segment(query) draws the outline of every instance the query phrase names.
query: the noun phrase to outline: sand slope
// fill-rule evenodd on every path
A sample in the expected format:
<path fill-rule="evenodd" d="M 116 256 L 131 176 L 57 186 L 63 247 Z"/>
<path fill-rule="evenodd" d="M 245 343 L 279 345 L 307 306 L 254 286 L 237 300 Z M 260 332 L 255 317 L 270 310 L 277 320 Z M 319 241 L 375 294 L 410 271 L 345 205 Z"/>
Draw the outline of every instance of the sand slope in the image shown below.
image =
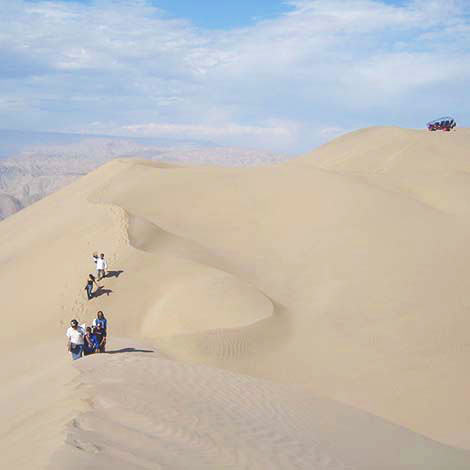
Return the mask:
<path fill-rule="evenodd" d="M 211 469 L 216 468 L 271 469 L 362 470 L 440 469 L 445 468 L 468 469 L 470 453 L 449 448 L 356 410 L 325 399 L 315 398 L 300 387 L 276 385 L 262 380 L 196 365 L 186 365 L 164 359 L 146 349 L 83 360 L 79 365 L 84 383 L 94 389 L 93 407 L 70 423 L 66 444 L 54 454 L 52 469 L 61 469 L 65 460 L 71 470 L 100 468 L 127 469 Z"/>
<path fill-rule="evenodd" d="M 80 457 L 102 459 L 123 466 L 131 454 L 136 457 L 133 468 L 157 468 L 154 458 L 162 468 L 188 468 L 183 460 L 200 459 L 197 468 L 328 468 L 470 468 L 469 455 L 416 436 L 414 432 L 451 446 L 470 448 L 469 378 L 466 371 L 470 355 L 468 308 L 470 292 L 468 175 L 470 134 L 466 129 L 448 135 L 389 128 L 374 128 L 347 135 L 309 155 L 281 165 L 264 168 L 189 168 L 165 166 L 138 160 L 117 160 L 0 223 L 0 281 L 4 289 L 2 319 L 9 327 L 0 331 L 1 346 L 10 351 L 25 349 L 17 338 L 26 334 L 29 346 L 46 348 L 51 359 L 56 351 L 60 377 L 66 377 L 71 365 L 63 362 L 63 346 L 52 346 L 52 340 L 63 336 L 71 316 L 89 322 L 100 308 L 110 317 L 112 334 L 126 338 L 131 347 L 144 339 L 167 357 L 229 369 L 231 373 L 170 362 L 136 353 L 109 355 L 82 361 L 78 383 L 97 385 L 83 388 L 105 424 L 87 420 L 89 429 L 69 428 L 68 444 L 55 455 L 60 463 L 72 459 L 75 433 L 93 434 L 97 449 L 87 443 Z M 83 288 L 87 274 L 94 268 L 89 255 L 93 250 L 105 251 L 112 272 L 99 296 L 88 303 Z M 138 427 L 135 445 L 109 423 L 105 405 L 93 398 L 103 393 L 114 401 L 112 407 L 128 426 Z M 48 425 L 55 438 L 47 439 L 35 449 L 39 459 L 47 460 L 56 447 L 67 413 Z M 54 385 L 48 398 L 66 393 L 79 423 L 83 400 L 74 396 L 74 387 Z M 1 432 L 28 428 L 30 421 L 8 413 Z M 196 423 L 215 412 L 214 421 L 206 421 L 199 442 L 183 432 L 199 432 Z M 282 414 L 246 404 L 246 400 L 273 406 L 285 399 Z M 393 425 L 336 403 L 319 401 L 318 394 L 388 420 Z M 270 436 L 265 447 L 249 445 L 259 434 Z M 149 432 L 145 437 L 157 447 L 141 446 L 141 426 Z M 23 375 L 3 379 L 19 389 Z M 180 411 L 160 424 L 161 414 L 180 407 Z M 223 408 L 210 399 L 220 395 L 227 397 Z M 206 398 L 186 404 L 196 390 Z M 362 429 L 363 441 L 354 443 L 356 429 Z M 129 443 L 124 455 L 111 450 Z M 34 405 L 46 409 L 54 405 L 40 400 Z M 404 460 L 396 461 L 397 447 L 404 452 Z M 181 462 L 164 460 L 183 453 Z M 279 456 L 271 452 L 275 442 L 279 442 Z M 290 390 L 288 384 L 301 386 L 299 393 Z M 38 377 L 37 385 L 42 391 L 46 385 Z M 246 431 L 245 443 L 235 438 Z M 231 406 L 239 410 L 239 417 L 230 413 Z M 229 426 L 233 434 L 219 434 Z M 239 373 L 265 380 L 248 379 Z M 306 443 L 317 442 L 312 450 Z"/>

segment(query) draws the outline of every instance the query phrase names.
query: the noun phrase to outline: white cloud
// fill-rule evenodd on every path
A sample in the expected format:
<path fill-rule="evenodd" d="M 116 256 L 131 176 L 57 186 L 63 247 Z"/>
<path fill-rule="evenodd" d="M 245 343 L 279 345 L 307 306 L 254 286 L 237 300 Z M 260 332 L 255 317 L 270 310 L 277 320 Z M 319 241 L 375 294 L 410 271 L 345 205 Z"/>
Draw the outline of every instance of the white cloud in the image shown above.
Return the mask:
<path fill-rule="evenodd" d="M 248 143 L 283 150 L 293 147 L 300 150 L 316 144 L 335 134 L 326 129 L 349 129 L 370 124 L 392 124 L 419 125 L 434 114 L 457 112 L 457 119 L 470 118 L 470 93 L 466 84 L 470 76 L 468 1 L 413 0 L 396 6 L 376 0 L 297 0 L 289 2 L 293 9 L 280 17 L 261 21 L 253 26 L 225 31 L 208 31 L 197 28 L 187 21 L 167 19 L 145 0 L 98 0 L 90 5 L 67 2 L 10 0 L 4 4 L 0 23 L 0 85 L 0 127 L 19 127 L 97 131 L 94 122 L 107 123 L 98 127 L 103 131 L 153 135 L 190 136 L 225 143 Z"/>

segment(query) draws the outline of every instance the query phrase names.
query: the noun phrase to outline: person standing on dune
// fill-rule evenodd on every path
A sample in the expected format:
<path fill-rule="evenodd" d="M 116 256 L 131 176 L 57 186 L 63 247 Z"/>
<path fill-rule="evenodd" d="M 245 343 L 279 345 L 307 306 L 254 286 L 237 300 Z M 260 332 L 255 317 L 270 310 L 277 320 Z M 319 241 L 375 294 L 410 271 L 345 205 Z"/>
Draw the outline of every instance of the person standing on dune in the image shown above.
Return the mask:
<path fill-rule="evenodd" d="M 101 312 L 101 310 L 97 312 L 97 318 L 93 320 L 92 324 L 95 328 L 98 325 L 100 325 L 103 332 L 106 337 L 107 329 L 107 320 L 104 315 L 102 310 Z"/>
<path fill-rule="evenodd" d="M 92 332 L 91 326 L 86 328 L 86 333 L 84 339 L 84 346 L 83 355 L 86 356 L 95 353 L 99 348 L 99 344 L 97 340 L 95 335 Z"/>
<path fill-rule="evenodd" d="M 106 334 L 104 330 L 102 329 L 101 324 L 98 323 L 94 328 L 93 332 L 97 340 L 98 345 L 99 345 L 97 350 L 95 351 L 98 352 L 103 353 L 105 352 L 106 340 Z"/>
<path fill-rule="evenodd" d="M 71 351 L 72 358 L 74 361 L 82 357 L 83 350 L 84 346 L 85 330 L 79 325 L 77 320 L 73 319 L 70 324 L 71 325 L 67 330 L 66 335 L 68 338 L 68 343 L 67 348 L 70 353 Z"/>
<path fill-rule="evenodd" d="M 102 278 L 106 277 L 107 263 L 104 257 L 104 253 L 101 253 L 99 259 L 98 257 L 96 263 L 97 275 L 97 279 L 99 282 Z"/>

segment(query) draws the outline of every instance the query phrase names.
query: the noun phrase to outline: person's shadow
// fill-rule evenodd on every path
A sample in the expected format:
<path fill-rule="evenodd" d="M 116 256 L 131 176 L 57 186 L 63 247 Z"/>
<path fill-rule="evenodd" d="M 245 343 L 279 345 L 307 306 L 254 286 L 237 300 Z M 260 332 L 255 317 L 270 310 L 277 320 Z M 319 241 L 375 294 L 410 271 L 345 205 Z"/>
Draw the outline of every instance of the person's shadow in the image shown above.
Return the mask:
<path fill-rule="evenodd" d="M 117 278 L 125 271 L 121 270 L 117 270 L 113 271 L 107 271 L 106 276 L 104 277 L 108 278 L 112 278 L 113 277 Z"/>
<path fill-rule="evenodd" d="M 99 297 L 106 294 L 108 297 L 113 291 L 110 289 L 106 289 L 102 287 L 100 287 L 93 293 L 93 297 Z"/>
<path fill-rule="evenodd" d="M 132 347 L 125 347 L 127 348 L 123 348 L 116 350 L 110 350 L 106 351 L 107 354 L 126 353 L 131 352 L 135 352 L 150 353 L 154 352 L 154 350 L 136 349 Z"/>

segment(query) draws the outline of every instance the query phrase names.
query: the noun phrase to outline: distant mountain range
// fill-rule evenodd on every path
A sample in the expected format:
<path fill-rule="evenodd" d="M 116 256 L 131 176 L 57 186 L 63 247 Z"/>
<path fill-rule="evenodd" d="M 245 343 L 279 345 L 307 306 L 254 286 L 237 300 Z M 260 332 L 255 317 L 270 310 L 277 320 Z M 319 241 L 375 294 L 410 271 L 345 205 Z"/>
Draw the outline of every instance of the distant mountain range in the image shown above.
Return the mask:
<path fill-rule="evenodd" d="M 152 138 L 125 137 L 102 134 L 81 134 L 73 133 L 41 132 L 6 129 L 0 129 L 0 158 L 16 154 L 31 146 L 56 145 L 68 145 L 75 144 L 90 139 L 102 139 L 116 141 L 120 141 L 124 140 L 142 145 L 151 146 L 164 147 L 186 145 L 209 147 L 216 147 L 214 143 L 207 141 L 202 141 L 186 139 Z"/>
<path fill-rule="evenodd" d="M 233 147 L 219 147 L 210 143 L 165 139 L 140 139 L 106 136 L 16 131 L 12 130 L 0 130 L 0 220 L 10 215 L 68 184 L 114 158 L 127 157 L 145 158 L 184 165 L 251 166 L 267 165 L 287 160 L 288 156 L 267 151 Z"/>

